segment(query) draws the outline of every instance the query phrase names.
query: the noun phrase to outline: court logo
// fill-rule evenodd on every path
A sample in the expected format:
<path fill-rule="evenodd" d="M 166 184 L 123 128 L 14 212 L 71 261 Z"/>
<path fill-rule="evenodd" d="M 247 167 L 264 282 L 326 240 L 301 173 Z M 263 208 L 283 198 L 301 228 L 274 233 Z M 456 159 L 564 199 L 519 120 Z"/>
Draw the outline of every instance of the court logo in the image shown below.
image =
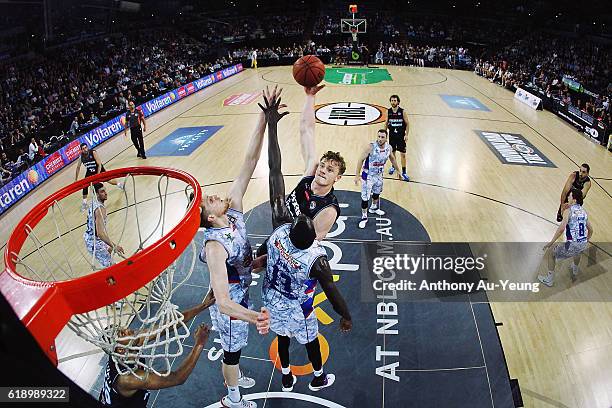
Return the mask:
<path fill-rule="evenodd" d="M 475 130 L 476 133 L 480 138 L 489 148 L 503 164 L 557 168 L 549 159 L 530 143 L 520 134 L 503 133 Z"/>
<path fill-rule="evenodd" d="M 247 105 L 251 103 L 257 99 L 261 95 L 260 91 L 256 93 L 244 93 L 232 95 L 227 98 L 223 101 L 223 106 L 230 106 Z"/>
<path fill-rule="evenodd" d="M 446 104 L 452 108 L 459 109 L 473 110 L 486 111 L 490 111 L 490 109 L 477 99 L 473 97 L 454 95 L 450 95 L 440 94 L 439 96 L 443 99 Z"/>
<path fill-rule="evenodd" d="M 337 102 L 315 106 L 315 116 L 318 122 L 331 125 L 342 126 L 357 126 L 374 124 L 379 123 L 383 123 L 386 119 L 387 109 L 382 106 L 358 102 Z"/>
<path fill-rule="evenodd" d="M 385 81 L 392 81 L 392 77 L 386 69 L 382 68 L 353 68 L 344 67 L 340 68 L 327 68 L 325 75 L 325 81 L 331 83 L 345 85 L 361 85 L 377 83 Z M 352 51 L 351 58 L 355 61 L 359 60 L 362 56 L 358 53 Z"/>
<path fill-rule="evenodd" d="M 148 156 L 188 156 L 223 127 L 221 126 L 201 126 L 199 127 L 192 127 L 178 128 L 163 139 L 146 152 Z"/>

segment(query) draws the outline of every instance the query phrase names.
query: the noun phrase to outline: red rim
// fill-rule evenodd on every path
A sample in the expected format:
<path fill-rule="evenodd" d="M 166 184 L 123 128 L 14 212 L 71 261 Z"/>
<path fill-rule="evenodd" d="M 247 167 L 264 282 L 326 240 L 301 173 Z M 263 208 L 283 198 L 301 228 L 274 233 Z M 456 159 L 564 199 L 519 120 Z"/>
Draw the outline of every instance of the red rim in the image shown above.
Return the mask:
<path fill-rule="evenodd" d="M 111 170 L 77 181 L 61 189 L 40 202 L 19 222 L 11 234 L 4 252 L 5 270 L 0 275 L 0 291 L 10 303 L 18 316 L 36 338 L 43 349 L 52 360 L 57 363 L 54 344 L 55 338 L 73 314 L 94 310 L 114 302 L 127 296 L 155 278 L 178 258 L 191 242 L 200 225 L 199 203 L 202 196 L 200 185 L 194 177 L 183 171 L 175 169 L 158 167 L 129 167 Z M 108 268 L 74 279 L 55 282 L 44 282 L 34 281 L 23 277 L 16 272 L 16 263 L 12 253 L 18 254 L 27 238 L 25 230 L 26 224 L 33 228 L 40 222 L 54 202 L 82 189 L 92 183 L 118 178 L 128 175 L 166 175 L 170 178 L 181 180 L 190 185 L 194 190 L 195 198 L 188 206 L 184 218 L 156 242 L 129 258 Z"/>

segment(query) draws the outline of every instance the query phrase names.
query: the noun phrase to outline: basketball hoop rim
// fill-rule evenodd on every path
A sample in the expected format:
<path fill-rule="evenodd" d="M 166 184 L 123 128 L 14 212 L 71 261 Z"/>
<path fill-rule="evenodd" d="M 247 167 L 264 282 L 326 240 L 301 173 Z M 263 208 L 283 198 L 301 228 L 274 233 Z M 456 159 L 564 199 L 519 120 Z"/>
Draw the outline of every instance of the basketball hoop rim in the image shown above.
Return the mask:
<path fill-rule="evenodd" d="M 55 192 L 40 202 L 22 218 L 11 233 L 4 252 L 5 269 L 0 275 L 0 291 L 9 302 L 18 316 L 35 337 L 49 357 L 56 362 L 54 339 L 73 314 L 88 312 L 117 301 L 129 295 L 151 281 L 175 261 L 192 241 L 200 225 L 199 203 L 202 198 L 202 190 L 196 178 L 182 170 L 159 167 L 146 167 L 142 166 L 109 170 L 77 181 Z M 102 270 L 94 272 L 85 276 L 61 281 L 47 282 L 31 280 L 20 275 L 16 270 L 17 260 L 14 254 L 18 254 L 27 238 L 26 225 L 33 229 L 48 212 L 53 203 L 92 184 L 122 177 L 128 175 L 163 175 L 183 181 L 193 188 L 195 196 L 188 206 L 184 217 L 171 229 L 158 240 L 129 258 Z"/>

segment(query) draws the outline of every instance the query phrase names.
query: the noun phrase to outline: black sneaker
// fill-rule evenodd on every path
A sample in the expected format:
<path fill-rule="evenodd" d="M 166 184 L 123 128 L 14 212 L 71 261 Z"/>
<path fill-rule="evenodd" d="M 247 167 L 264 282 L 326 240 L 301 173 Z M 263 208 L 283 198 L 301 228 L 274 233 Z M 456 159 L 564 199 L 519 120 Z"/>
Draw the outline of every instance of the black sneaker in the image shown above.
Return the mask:
<path fill-rule="evenodd" d="M 282 376 L 282 391 L 285 392 L 290 392 L 294 389 L 293 388 L 297 381 L 297 377 L 290 372 L 290 373 L 285 375 L 284 373 Z"/>
<path fill-rule="evenodd" d="M 335 381 L 335 374 L 326 374 L 324 373 L 320 376 L 315 376 L 308 386 L 310 390 L 315 392 L 327 387 L 332 386 Z"/>

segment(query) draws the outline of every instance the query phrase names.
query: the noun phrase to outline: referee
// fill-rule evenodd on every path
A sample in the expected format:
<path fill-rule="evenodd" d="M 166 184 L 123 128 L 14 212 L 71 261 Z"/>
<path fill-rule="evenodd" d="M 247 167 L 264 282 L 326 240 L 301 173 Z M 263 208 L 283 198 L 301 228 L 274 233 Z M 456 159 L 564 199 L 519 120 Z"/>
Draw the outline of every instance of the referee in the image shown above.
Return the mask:
<path fill-rule="evenodd" d="M 124 134 L 127 138 L 127 128 L 130 128 L 131 139 L 137 151 L 137 157 L 146 159 L 143 136 L 143 132 L 146 132 L 146 125 L 144 115 L 141 110 L 136 110 L 134 102 L 130 100 L 129 105 L 129 109 L 126 115 L 126 125 Z"/>

